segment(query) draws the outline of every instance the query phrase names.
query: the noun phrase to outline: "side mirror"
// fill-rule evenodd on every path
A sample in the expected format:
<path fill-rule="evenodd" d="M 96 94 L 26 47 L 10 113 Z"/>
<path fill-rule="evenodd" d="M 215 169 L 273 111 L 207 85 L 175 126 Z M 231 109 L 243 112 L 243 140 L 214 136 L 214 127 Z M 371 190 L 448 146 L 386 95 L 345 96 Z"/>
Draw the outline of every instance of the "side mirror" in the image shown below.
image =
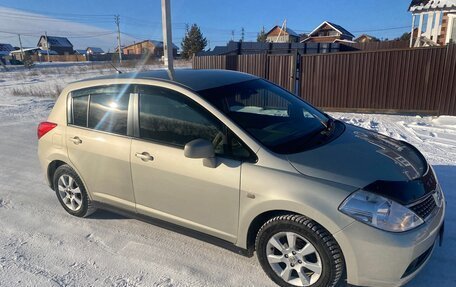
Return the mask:
<path fill-rule="evenodd" d="M 213 146 L 211 142 L 205 139 L 195 139 L 185 145 L 184 149 L 184 153 L 185 157 L 189 158 L 198 159 L 203 159 L 203 165 L 207 167 L 215 168 L 217 165 L 217 163 Z"/>

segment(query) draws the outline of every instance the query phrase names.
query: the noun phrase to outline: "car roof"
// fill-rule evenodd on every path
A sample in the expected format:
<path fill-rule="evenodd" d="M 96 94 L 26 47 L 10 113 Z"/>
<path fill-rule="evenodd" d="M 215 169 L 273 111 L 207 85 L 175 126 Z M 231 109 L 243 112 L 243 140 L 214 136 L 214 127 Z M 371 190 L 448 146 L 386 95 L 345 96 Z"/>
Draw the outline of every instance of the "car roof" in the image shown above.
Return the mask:
<path fill-rule="evenodd" d="M 176 69 L 175 72 L 174 80 L 171 80 L 167 70 L 157 70 L 140 72 L 116 74 L 84 80 L 82 82 L 90 80 L 125 79 L 143 79 L 158 80 L 176 83 L 187 87 L 195 91 L 199 91 L 218 87 L 238 83 L 256 79 L 258 79 L 258 77 L 245 73 L 227 70 L 204 70 L 182 69 Z"/>

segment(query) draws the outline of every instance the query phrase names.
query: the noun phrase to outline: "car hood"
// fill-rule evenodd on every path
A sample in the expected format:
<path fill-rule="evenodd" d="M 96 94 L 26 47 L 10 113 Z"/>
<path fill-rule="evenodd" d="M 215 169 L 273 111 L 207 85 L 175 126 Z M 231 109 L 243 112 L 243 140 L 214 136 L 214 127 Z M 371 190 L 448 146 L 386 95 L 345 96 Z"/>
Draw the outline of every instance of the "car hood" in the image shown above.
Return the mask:
<path fill-rule="evenodd" d="M 350 185 L 355 187 L 362 188 L 377 181 L 394 182 L 410 182 L 423 176 L 427 170 L 427 164 L 423 156 L 412 146 L 402 141 L 399 141 L 386 136 L 347 124 L 344 132 L 334 140 L 322 146 L 299 153 L 287 155 L 288 160 L 297 171 L 305 175 Z"/>

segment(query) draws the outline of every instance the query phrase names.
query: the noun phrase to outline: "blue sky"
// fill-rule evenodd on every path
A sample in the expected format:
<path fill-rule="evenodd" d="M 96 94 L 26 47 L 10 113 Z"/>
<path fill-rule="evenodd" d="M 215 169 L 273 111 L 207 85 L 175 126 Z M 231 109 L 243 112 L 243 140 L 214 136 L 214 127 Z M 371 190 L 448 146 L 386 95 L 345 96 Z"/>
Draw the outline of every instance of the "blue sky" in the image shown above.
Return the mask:
<path fill-rule="evenodd" d="M 407 10 L 410 0 L 330 0 L 285 0 L 279 1 L 261 0 L 232 0 L 228 1 L 206 0 L 171 0 L 173 31 L 174 42 L 179 45 L 185 31 L 185 23 L 197 23 L 201 28 L 203 33 L 208 39 L 211 46 L 222 45 L 232 38 L 232 30 L 236 41 L 241 37 L 241 27 L 245 28 L 245 41 L 255 40 L 258 32 L 264 26 L 266 31 L 275 25 L 280 25 L 285 18 L 289 27 L 300 33 L 310 31 L 325 20 L 331 21 L 341 25 L 356 35 L 367 33 L 382 38 L 394 38 L 410 30 L 411 16 Z M 113 17 L 108 15 L 120 14 L 121 20 L 121 30 L 136 39 L 161 39 L 161 0 L 141 0 L 129 1 L 125 0 L 95 1 L 80 0 L 74 1 L 49 0 L 43 1 L 17 0 L 1 0 L 0 6 L 33 12 L 57 18 L 93 25 L 97 27 L 114 31 L 115 27 Z M 95 14 L 104 16 L 86 16 Z"/>

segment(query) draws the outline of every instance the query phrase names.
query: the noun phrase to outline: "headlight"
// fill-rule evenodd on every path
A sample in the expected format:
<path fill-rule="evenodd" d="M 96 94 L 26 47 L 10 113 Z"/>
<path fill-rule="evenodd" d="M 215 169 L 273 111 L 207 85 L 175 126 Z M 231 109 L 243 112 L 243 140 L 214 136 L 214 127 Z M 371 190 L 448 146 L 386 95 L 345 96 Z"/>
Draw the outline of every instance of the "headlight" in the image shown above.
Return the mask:
<path fill-rule="evenodd" d="M 359 221 L 383 230 L 394 232 L 403 232 L 414 228 L 425 222 L 411 210 L 391 200 L 376 194 L 362 190 L 355 192 L 344 201 L 339 208 L 340 211 Z"/>

